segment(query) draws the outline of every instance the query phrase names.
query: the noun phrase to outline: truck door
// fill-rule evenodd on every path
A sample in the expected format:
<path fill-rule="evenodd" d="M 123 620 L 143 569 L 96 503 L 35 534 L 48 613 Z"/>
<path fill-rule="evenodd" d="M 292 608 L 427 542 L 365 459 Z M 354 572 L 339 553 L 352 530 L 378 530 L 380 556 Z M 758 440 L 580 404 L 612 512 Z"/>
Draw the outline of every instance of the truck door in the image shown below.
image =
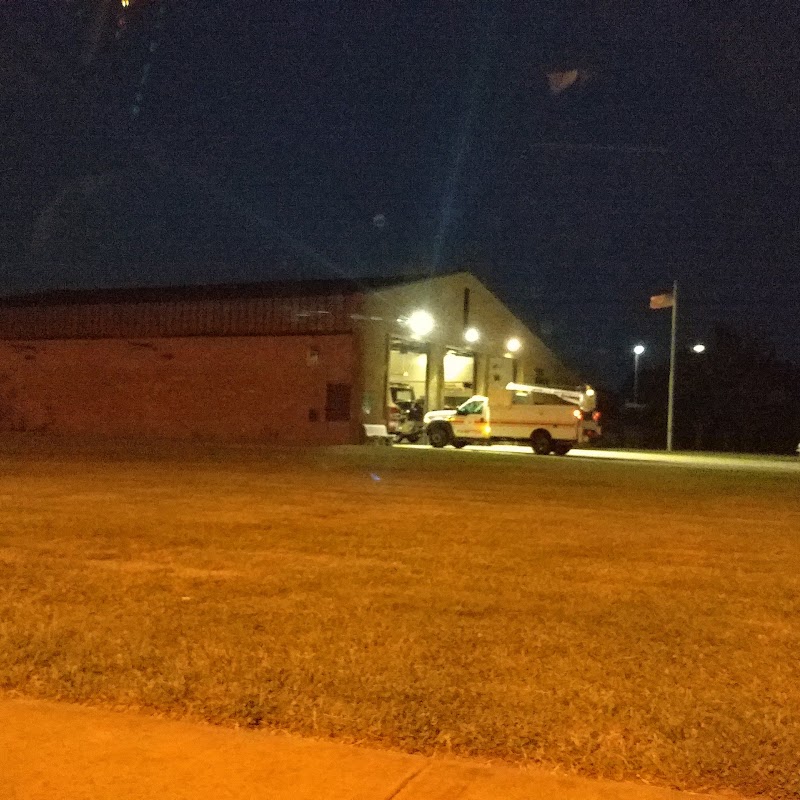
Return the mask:
<path fill-rule="evenodd" d="M 481 439 L 488 438 L 489 433 L 488 406 L 486 400 L 482 398 L 474 398 L 460 405 L 451 419 L 451 424 L 455 439 Z"/>

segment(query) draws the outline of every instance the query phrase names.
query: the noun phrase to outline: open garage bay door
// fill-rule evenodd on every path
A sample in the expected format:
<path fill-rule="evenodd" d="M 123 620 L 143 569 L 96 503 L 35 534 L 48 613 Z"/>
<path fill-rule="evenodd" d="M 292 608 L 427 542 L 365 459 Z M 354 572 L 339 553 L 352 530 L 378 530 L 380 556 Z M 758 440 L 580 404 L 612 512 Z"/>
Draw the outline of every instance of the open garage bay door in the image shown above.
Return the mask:
<path fill-rule="evenodd" d="M 475 394 L 475 357 L 473 353 L 464 351 L 448 350 L 444 357 L 443 367 L 444 377 L 443 395 L 444 407 L 453 409 Z"/>
<path fill-rule="evenodd" d="M 391 346 L 389 362 L 389 382 L 390 400 L 400 404 L 411 403 L 419 399 L 426 400 L 428 368 L 428 355 L 427 350 L 424 346 L 396 341 Z"/>

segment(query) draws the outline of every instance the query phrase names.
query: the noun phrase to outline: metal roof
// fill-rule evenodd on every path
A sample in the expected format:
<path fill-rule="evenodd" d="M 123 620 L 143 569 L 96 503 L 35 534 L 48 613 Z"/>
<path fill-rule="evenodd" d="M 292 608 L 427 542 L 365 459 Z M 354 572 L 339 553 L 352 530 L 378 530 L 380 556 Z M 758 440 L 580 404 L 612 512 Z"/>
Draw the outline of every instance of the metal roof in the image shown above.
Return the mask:
<path fill-rule="evenodd" d="M 234 300 L 238 299 L 318 297 L 336 295 L 356 295 L 445 276 L 451 273 L 404 274 L 386 277 L 381 276 L 347 279 L 317 279 L 290 281 L 285 280 L 255 283 L 88 289 L 68 289 L 13 295 L 0 298 L 0 307 L 10 308 L 67 306 L 108 304 L 171 303 L 183 301 Z"/>

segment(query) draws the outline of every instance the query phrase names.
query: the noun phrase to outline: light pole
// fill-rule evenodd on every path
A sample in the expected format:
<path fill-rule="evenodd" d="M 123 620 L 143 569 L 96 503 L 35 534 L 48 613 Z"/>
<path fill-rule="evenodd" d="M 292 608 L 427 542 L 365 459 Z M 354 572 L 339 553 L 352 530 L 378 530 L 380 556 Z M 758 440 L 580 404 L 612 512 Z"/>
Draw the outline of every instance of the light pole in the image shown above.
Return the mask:
<path fill-rule="evenodd" d="M 639 344 L 633 347 L 634 359 L 634 375 L 633 398 L 634 405 L 638 405 L 638 383 L 639 361 L 640 356 L 644 353 L 646 349 L 644 345 Z"/>
<path fill-rule="evenodd" d="M 694 433 L 694 450 L 702 450 L 706 419 L 704 412 L 709 395 L 709 388 L 704 354 L 707 348 L 702 342 L 697 342 L 689 349 L 698 358 L 692 359 L 691 379 L 692 389 L 692 394 L 695 400 L 692 404 L 691 417 L 693 421 Z"/>
<path fill-rule="evenodd" d="M 678 294 L 677 281 L 673 281 L 673 291 L 650 297 L 650 309 L 657 309 L 671 308 L 670 364 L 668 390 L 667 417 L 667 431 L 666 450 L 671 453 L 673 441 L 674 399 L 676 364 L 676 348 L 677 310 Z"/>

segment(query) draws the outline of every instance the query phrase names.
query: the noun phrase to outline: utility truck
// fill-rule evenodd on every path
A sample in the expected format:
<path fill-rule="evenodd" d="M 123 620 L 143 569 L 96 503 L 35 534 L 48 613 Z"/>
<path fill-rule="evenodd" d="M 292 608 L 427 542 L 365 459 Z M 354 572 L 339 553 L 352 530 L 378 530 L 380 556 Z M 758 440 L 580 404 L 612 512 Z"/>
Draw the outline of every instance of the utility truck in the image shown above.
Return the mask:
<path fill-rule="evenodd" d="M 600 413 L 596 408 L 596 393 L 590 386 L 573 389 L 563 389 L 541 385 L 511 383 L 484 396 L 475 395 L 455 409 L 431 411 L 424 416 L 424 425 L 429 443 L 438 449 L 448 445 L 460 448 L 470 444 L 489 444 L 497 442 L 525 443 L 530 445 L 534 453 L 542 455 L 552 453 L 564 455 L 575 446 L 590 443 L 601 436 Z"/>

